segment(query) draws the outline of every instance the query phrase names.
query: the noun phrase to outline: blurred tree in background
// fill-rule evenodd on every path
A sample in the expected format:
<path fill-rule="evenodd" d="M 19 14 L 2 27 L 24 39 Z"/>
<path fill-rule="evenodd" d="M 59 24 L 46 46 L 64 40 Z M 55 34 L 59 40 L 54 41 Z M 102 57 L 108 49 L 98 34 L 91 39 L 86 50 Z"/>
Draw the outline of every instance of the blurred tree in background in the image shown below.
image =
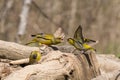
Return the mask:
<path fill-rule="evenodd" d="M 54 33 L 57 28 L 60 27 L 63 29 L 66 35 L 66 37 L 73 37 L 74 33 L 74 32 L 80 23 L 83 27 L 84 35 L 89 38 L 96 40 L 99 40 L 99 42 L 96 46 L 97 49 L 99 53 L 107 53 L 120 54 L 120 26 L 120 1 L 118 0 L 0 0 L 0 39 L 3 40 L 7 41 L 20 42 L 23 44 L 30 40 L 30 35 L 33 34 L 41 32 L 48 33 Z M 21 26 L 21 24 L 25 26 L 23 29 L 23 30 L 20 28 Z M 21 15 L 24 14 L 23 18 L 27 19 L 26 20 L 22 19 Z M 25 5 L 25 1 L 31 2 Z M 27 6 L 27 8 L 25 9 L 23 8 Z M 18 36 L 22 37 L 18 39 Z M 22 32 L 20 32 L 21 30 L 22 30 Z"/>

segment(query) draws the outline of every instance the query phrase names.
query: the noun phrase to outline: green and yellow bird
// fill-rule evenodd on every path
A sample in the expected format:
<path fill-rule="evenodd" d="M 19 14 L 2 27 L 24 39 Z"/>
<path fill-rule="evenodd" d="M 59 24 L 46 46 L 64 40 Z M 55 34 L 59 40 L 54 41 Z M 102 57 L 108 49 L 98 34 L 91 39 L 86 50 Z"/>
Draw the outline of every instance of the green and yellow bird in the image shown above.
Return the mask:
<path fill-rule="evenodd" d="M 77 49 L 81 51 L 94 50 L 96 50 L 89 45 L 91 43 L 96 43 L 96 41 L 94 40 L 89 39 L 85 38 L 84 37 L 82 32 L 82 28 L 81 25 L 80 25 L 75 32 L 74 37 L 75 38 L 68 38 L 67 41 Z"/>
<path fill-rule="evenodd" d="M 41 53 L 38 51 L 32 51 L 29 57 L 29 64 L 33 64 L 38 62 L 41 58 Z"/>
<path fill-rule="evenodd" d="M 54 45 L 61 43 L 63 40 L 61 37 L 55 37 L 54 35 L 50 34 L 38 33 L 39 34 L 31 35 L 33 38 L 31 42 L 30 40 L 30 42 L 25 45 L 27 45 L 36 44 L 34 45 L 40 46 L 42 44 L 49 45 L 47 46 Z"/>

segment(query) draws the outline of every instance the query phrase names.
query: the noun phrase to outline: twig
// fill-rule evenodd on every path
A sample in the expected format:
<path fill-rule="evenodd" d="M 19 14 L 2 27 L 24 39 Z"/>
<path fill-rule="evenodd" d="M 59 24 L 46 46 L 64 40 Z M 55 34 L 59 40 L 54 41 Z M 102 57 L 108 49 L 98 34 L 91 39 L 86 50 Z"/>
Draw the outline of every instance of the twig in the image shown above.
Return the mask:
<path fill-rule="evenodd" d="M 29 63 L 29 59 L 27 57 L 26 59 L 22 59 L 14 61 L 12 61 L 9 63 L 13 65 L 24 64 Z"/>
<path fill-rule="evenodd" d="M 32 3 L 39 11 L 42 15 L 52 23 L 57 27 L 59 27 L 63 29 L 61 30 L 65 30 L 61 27 L 61 25 L 55 22 L 46 14 L 42 11 L 40 6 L 38 6 L 33 0 Z"/>

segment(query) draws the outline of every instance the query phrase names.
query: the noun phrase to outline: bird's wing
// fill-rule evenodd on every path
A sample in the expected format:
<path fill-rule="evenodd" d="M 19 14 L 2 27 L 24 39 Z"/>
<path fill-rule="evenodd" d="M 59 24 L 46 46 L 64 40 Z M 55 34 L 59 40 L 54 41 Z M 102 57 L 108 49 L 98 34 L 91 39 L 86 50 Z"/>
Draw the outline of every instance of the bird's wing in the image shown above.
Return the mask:
<path fill-rule="evenodd" d="M 74 38 L 78 40 L 82 43 L 84 43 L 84 38 L 82 32 L 82 28 L 80 24 L 79 26 L 75 32 L 74 37 Z"/>
<path fill-rule="evenodd" d="M 85 37 L 84 42 L 88 44 L 91 43 L 95 43 L 97 41 L 90 39 L 86 38 Z"/>
<path fill-rule="evenodd" d="M 91 39 L 89 39 L 85 38 L 84 40 L 86 44 L 93 46 L 94 45 L 98 43 L 99 42 Z"/>
<path fill-rule="evenodd" d="M 35 34 L 32 34 L 31 37 L 37 37 L 37 36 L 41 37 L 45 34 L 43 33 L 39 33 Z"/>
<path fill-rule="evenodd" d="M 80 48 L 81 47 L 82 49 L 83 46 L 81 42 L 80 41 L 76 41 Z"/>
<path fill-rule="evenodd" d="M 37 33 L 39 34 L 31 35 L 31 37 L 39 38 L 47 40 L 51 40 L 55 37 L 51 34 Z"/>
<path fill-rule="evenodd" d="M 34 46 L 38 47 L 39 46 L 39 42 L 37 41 L 35 40 L 37 39 L 33 39 L 33 40 L 25 44 L 26 45 L 30 46 Z"/>

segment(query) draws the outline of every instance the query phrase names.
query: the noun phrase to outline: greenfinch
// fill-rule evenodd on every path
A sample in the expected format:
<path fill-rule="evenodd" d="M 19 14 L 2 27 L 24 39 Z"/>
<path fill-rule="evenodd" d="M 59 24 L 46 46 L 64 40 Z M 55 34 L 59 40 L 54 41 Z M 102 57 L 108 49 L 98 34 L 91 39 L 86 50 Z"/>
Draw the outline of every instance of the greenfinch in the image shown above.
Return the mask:
<path fill-rule="evenodd" d="M 60 37 L 55 37 L 54 35 L 50 34 L 38 33 L 40 34 L 31 35 L 31 37 L 33 37 L 32 41 L 31 41 L 25 45 L 37 44 L 35 45 L 40 46 L 42 44 L 49 45 L 47 46 L 54 45 L 61 43 L 63 39 Z"/>
<path fill-rule="evenodd" d="M 82 27 L 80 25 L 75 32 L 74 37 L 75 38 L 68 38 L 67 41 L 77 49 L 81 51 L 85 51 L 84 52 L 88 50 L 96 50 L 89 45 L 91 43 L 96 43 L 96 41 L 94 40 L 89 39 L 85 38 L 84 37 L 82 31 Z"/>
<path fill-rule="evenodd" d="M 41 58 L 41 53 L 38 51 L 32 51 L 29 57 L 29 64 L 33 64 L 38 62 Z"/>

